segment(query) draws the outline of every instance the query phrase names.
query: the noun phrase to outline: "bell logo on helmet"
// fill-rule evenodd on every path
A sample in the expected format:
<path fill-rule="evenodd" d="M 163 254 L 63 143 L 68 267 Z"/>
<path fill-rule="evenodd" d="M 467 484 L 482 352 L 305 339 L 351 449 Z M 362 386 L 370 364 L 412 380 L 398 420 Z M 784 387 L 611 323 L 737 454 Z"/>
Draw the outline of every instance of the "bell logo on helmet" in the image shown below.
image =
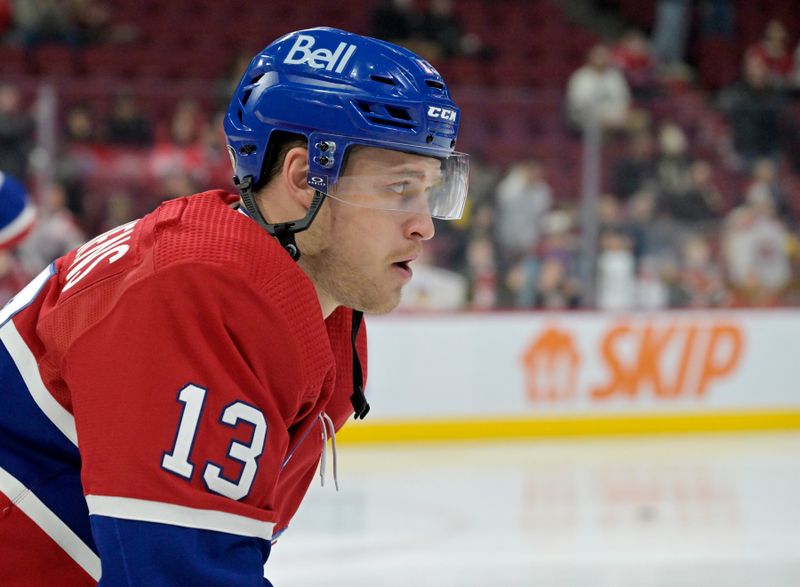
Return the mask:
<path fill-rule="evenodd" d="M 283 63 L 296 65 L 305 64 L 315 69 L 323 68 L 327 71 L 334 71 L 338 73 L 342 73 L 347 63 L 356 51 L 356 45 L 340 42 L 335 51 L 323 48 L 311 51 L 316 41 L 315 37 L 302 34 L 298 36 Z"/>
<path fill-rule="evenodd" d="M 442 119 L 448 121 L 455 122 L 456 118 L 456 111 L 450 109 L 432 106 L 428 107 L 427 115 L 432 118 L 437 118 Z"/>

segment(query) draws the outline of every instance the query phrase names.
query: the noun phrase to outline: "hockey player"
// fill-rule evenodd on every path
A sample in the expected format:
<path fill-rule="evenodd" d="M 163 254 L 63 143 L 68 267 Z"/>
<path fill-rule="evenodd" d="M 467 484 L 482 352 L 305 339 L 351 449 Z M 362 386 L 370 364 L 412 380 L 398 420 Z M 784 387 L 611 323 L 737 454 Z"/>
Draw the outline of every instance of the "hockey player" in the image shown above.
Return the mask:
<path fill-rule="evenodd" d="M 24 186 L 12 177 L 0 172 L 0 250 L 8 250 L 12 249 L 28 236 L 33 227 L 36 214 L 33 206 L 29 200 Z"/>
<path fill-rule="evenodd" d="M 149 215 L 103 234 L 50 265 L 0 311 L 0 582 L 3 586 L 74 585 L 269 585 L 262 572 L 272 544 L 294 515 L 315 473 L 328 438 L 354 413 L 360 419 L 369 410 L 362 391 L 366 362 L 366 341 L 360 312 L 387 312 L 395 306 L 425 241 L 433 236 L 432 218 L 458 218 L 466 196 L 467 156 L 454 152 L 459 114 L 441 77 L 426 61 L 395 45 L 333 29 L 319 28 L 290 33 L 254 57 L 235 93 L 225 119 L 225 131 L 240 194 L 212 191 L 166 202 Z"/>

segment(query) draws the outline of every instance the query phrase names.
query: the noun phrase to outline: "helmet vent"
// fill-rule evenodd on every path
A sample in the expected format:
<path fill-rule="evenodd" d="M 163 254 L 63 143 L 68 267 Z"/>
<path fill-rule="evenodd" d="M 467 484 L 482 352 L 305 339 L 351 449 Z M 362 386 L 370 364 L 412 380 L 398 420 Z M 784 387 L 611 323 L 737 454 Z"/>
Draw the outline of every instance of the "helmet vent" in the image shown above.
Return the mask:
<path fill-rule="evenodd" d="M 383 117 L 374 115 L 368 115 L 367 119 L 374 124 L 385 126 L 396 127 L 394 128 L 410 129 L 415 128 L 415 124 L 408 122 L 404 122 Z"/>
<path fill-rule="evenodd" d="M 391 77 L 383 76 L 372 74 L 374 75 L 370 75 L 370 79 L 377 82 L 392 86 L 396 86 L 397 82 Z"/>
<path fill-rule="evenodd" d="M 426 85 L 434 89 L 440 90 L 444 90 L 445 87 L 443 83 L 436 80 L 428 79 L 426 80 L 425 81 Z"/>
<path fill-rule="evenodd" d="M 252 89 L 247 89 L 243 94 L 241 101 L 242 105 L 246 105 L 249 99 L 252 92 Z"/>
<path fill-rule="evenodd" d="M 385 106 L 387 112 L 392 118 L 411 121 L 411 117 L 406 109 L 390 106 Z"/>
<path fill-rule="evenodd" d="M 409 110 L 400 106 L 367 102 L 358 100 L 355 104 L 369 122 L 373 124 L 384 126 L 389 126 L 394 128 L 411 129 L 419 126 L 415 122 Z"/>

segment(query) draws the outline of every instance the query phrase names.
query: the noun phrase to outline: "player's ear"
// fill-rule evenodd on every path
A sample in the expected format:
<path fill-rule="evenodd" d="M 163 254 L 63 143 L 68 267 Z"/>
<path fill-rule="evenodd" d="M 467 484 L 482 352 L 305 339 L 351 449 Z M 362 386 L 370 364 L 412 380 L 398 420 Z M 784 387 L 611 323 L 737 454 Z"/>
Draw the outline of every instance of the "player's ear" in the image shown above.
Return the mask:
<path fill-rule="evenodd" d="M 305 209 L 308 209 L 314 194 L 314 190 L 307 184 L 308 166 L 308 150 L 304 147 L 296 147 L 289 150 L 286 154 L 283 165 L 282 176 L 283 184 L 291 198 Z"/>

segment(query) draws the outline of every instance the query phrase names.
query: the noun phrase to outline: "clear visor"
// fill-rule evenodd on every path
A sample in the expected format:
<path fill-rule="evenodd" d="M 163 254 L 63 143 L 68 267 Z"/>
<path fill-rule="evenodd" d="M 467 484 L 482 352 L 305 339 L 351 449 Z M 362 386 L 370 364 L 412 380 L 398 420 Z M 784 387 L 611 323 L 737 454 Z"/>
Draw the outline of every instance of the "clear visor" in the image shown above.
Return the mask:
<path fill-rule="evenodd" d="M 461 218 L 468 190 L 469 156 L 462 153 L 453 153 L 447 159 L 410 155 L 402 161 L 393 162 L 381 169 L 369 166 L 342 174 L 334 183 L 329 183 L 323 191 L 331 198 L 345 204 L 367 208 L 408 213 L 425 214 L 438 219 L 449 220 Z"/>

